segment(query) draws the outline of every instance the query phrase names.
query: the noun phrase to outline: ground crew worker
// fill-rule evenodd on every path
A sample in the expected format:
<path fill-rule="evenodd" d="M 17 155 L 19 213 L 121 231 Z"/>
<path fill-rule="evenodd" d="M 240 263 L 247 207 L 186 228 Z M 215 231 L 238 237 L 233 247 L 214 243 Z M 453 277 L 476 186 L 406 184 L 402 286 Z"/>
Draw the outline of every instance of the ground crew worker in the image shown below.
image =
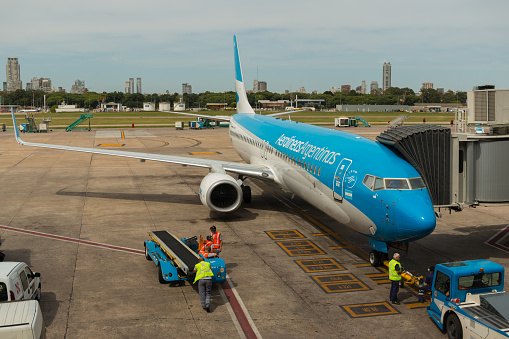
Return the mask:
<path fill-rule="evenodd" d="M 424 292 L 431 292 L 431 288 L 434 276 L 434 266 L 430 266 L 428 269 L 429 273 L 427 275 L 423 286 L 419 288 L 419 293 L 418 298 L 420 302 L 424 302 L 425 301 L 424 296 Z"/>
<path fill-rule="evenodd" d="M 397 297 L 399 290 L 399 286 L 401 279 L 401 274 L 405 272 L 399 262 L 400 258 L 400 253 L 394 253 L 393 258 L 389 263 L 389 278 L 391 282 L 390 297 L 392 304 L 399 304 Z"/>
<path fill-rule="evenodd" d="M 210 246 L 205 246 L 205 248 L 200 251 L 199 254 L 203 256 L 203 257 L 207 259 L 209 258 L 213 258 L 217 256 L 217 254 L 213 252 Z"/>
<path fill-rule="evenodd" d="M 206 246 L 208 246 L 212 248 L 213 242 L 212 244 L 211 238 L 212 240 L 211 236 L 208 236 L 207 235 L 206 240 L 203 245 L 201 249 L 200 248 L 200 252 L 203 251 L 205 251 Z"/>
<path fill-rule="evenodd" d="M 210 304 L 212 283 L 212 279 L 213 273 L 210 264 L 201 257 L 199 262 L 195 266 L 193 272 L 197 274 L 193 283 L 194 285 L 198 280 L 198 287 L 200 298 L 201 304 L 203 309 L 210 313 Z"/>
<path fill-rule="evenodd" d="M 216 231 L 216 227 L 215 226 L 211 226 L 213 227 L 210 227 L 211 232 L 211 236 L 213 244 L 213 246 L 212 250 L 217 254 L 219 254 L 221 252 L 222 248 L 222 238 L 221 233 Z"/>

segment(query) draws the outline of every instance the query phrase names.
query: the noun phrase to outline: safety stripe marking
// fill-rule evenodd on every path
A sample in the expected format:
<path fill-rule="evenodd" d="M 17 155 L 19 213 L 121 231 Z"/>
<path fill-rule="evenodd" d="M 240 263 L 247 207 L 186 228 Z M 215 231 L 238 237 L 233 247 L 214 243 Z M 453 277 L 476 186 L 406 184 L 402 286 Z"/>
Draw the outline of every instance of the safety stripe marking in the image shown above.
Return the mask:
<path fill-rule="evenodd" d="M 0 224 L 0 229 L 3 229 L 15 232 L 33 235 L 46 238 L 69 242 L 73 243 L 77 243 L 85 245 L 108 249 L 124 252 L 136 254 L 144 255 L 144 251 L 125 247 L 105 244 L 91 241 L 62 236 L 46 233 L 28 230 L 1 225 Z"/>
<path fill-rule="evenodd" d="M 226 279 L 221 285 L 228 302 L 232 309 L 236 317 L 236 320 L 242 330 L 242 334 L 239 330 L 241 337 L 249 339 L 255 339 L 262 338 L 256 326 L 253 321 L 228 275 L 227 274 Z"/>
<path fill-rule="evenodd" d="M 422 308 L 426 307 L 430 305 L 429 301 L 425 301 L 427 302 L 419 303 L 421 302 L 415 303 L 406 303 L 405 305 L 411 309 Z"/>
<path fill-rule="evenodd" d="M 387 302 L 379 302 L 377 303 L 362 304 L 348 305 L 339 305 L 351 318 L 368 317 L 374 316 L 393 315 L 401 313 Z"/>
<path fill-rule="evenodd" d="M 188 152 L 188 154 L 193 155 L 206 155 L 221 154 L 220 152 L 214 152 L 211 151 L 207 152 Z"/>
<path fill-rule="evenodd" d="M 125 137 L 125 135 L 123 129 L 121 129 L 121 138 L 124 139 Z"/>

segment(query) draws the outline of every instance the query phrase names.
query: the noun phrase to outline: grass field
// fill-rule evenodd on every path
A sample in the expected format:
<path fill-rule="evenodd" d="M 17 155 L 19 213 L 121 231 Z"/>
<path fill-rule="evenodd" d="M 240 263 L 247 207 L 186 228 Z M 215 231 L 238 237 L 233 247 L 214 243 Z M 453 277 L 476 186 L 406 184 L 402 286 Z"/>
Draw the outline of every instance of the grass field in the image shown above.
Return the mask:
<path fill-rule="evenodd" d="M 424 117 L 428 123 L 441 124 L 449 124 L 454 117 L 454 113 L 413 113 L 391 112 L 314 112 L 306 111 L 279 116 L 284 120 L 291 116 L 291 120 L 310 124 L 333 125 L 335 117 L 344 116 L 361 116 L 371 124 L 386 124 L 400 115 L 407 115 L 410 117 L 404 121 L 411 124 L 422 123 Z M 145 127 L 163 127 L 174 126 L 175 121 L 184 121 L 186 126 L 188 121 L 197 119 L 172 113 L 158 112 L 100 112 L 98 113 L 92 113 L 94 117 L 90 121 L 92 128 L 110 128 L 131 126 L 132 124 Z M 80 117 L 80 113 L 38 113 L 34 115 L 37 124 L 44 117 L 52 117 L 50 128 L 64 128 L 69 125 Z M 232 115 L 232 111 L 202 111 L 197 114 L 214 115 Z M 2 114 L 0 117 L 0 125 L 4 123 L 9 127 L 12 127 L 12 120 L 9 114 Z M 25 123 L 25 113 L 16 114 L 17 123 Z M 88 121 L 85 121 L 82 126 L 88 126 Z M 262 113 L 269 114 L 274 112 Z"/>

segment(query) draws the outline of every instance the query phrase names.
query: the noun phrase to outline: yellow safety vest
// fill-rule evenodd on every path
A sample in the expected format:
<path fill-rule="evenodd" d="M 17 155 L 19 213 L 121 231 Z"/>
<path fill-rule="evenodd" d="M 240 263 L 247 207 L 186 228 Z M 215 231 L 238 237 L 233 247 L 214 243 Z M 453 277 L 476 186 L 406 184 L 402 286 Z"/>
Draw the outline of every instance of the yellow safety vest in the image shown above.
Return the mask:
<path fill-rule="evenodd" d="M 402 277 L 401 274 L 398 274 L 395 268 L 397 264 L 400 266 L 400 272 L 402 268 L 400 263 L 397 261 L 393 259 L 392 259 L 389 264 L 389 279 L 393 281 L 397 281 L 401 280 Z"/>
<path fill-rule="evenodd" d="M 211 269 L 210 263 L 206 262 L 207 261 L 203 261 L 196 264 L 195 267 L 197 270 L 195 279 L 193 283 L 193 284 L 200 279 L 205 277 L 212 276 L 214 275 Z"/>

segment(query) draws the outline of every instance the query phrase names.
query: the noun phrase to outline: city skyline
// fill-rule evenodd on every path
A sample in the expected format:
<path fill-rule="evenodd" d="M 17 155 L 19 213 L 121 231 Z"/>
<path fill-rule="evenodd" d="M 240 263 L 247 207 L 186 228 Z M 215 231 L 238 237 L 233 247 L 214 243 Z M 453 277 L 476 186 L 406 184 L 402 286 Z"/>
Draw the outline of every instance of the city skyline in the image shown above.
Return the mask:
<path fill-rule="evenodd" d="M 213 4 L 200 0 L 192 11 L 183 3 L 174 4 L 158 0 L 148 0 L 143 3 L 127 3 L 114 0 L 107 2 L 92 0 L 84 4 L 69 2 L 27 0 L 23 2 L 7 2 L 4 7 L 5 12 L 21 14 L 23 22 L 34 24 L 19 25 L 15 15 L 6 16 L 3 27 L 13 27 L 0 36 L 0 60 L 17 57 L 21 66 L 21 80 L 25 83 L 34 77 L 51 78 L 54 86 L 69 89 L 76 79 L 85 79 L 90 91 L 123 92 L 124 81 L 133 73 L 144 79 L 144 93 L 180 92 L 182 83 L 192 83 L 196 92 L 212 91 L 217 92 L 234 90 L 232 50 L 232 36 L 237 33 L 246 82 L 250 83 L 259 77 L 268 83 L 272 92 L 297 91 L 301 87 L 322 92 L 333 86 L 348 84 L 355 88 L 363 81 L 383 84 L 380 69 L 383 62 L 390 60 L 392 67 L 392 87 L 410 87 L 417 92 L 423 82 L 433 82 L 438 88 L 466 91 L 476 85 L 490 83 L 499 88 L 509 88 L 509 66 L 506 61 L 509 49 L 506 39 L 509 27 L 504 15 L 509 8 L 508 1 L 494 0 L 488 5 L 479 2 L 454 0 L 443 2 L 433 0 L 418 4 L 396 0 L 389 4 L 373 0 L 361 2 L 314 2 L 313 7 L 319 15 L 310 15 L 302 9 L 309 5 L 300 0 L 271 3 L 263 1 L 256 6 L 219 0 Z M 156 8 L 150 16 L 144 15 L 144 8 Z M 44 27 L 43 33 L 34 30 L 34 25 Z M 180 13 L 168 20 L 167 13 Z M 0 82 L 7 81 L 2 73 Z"/>

